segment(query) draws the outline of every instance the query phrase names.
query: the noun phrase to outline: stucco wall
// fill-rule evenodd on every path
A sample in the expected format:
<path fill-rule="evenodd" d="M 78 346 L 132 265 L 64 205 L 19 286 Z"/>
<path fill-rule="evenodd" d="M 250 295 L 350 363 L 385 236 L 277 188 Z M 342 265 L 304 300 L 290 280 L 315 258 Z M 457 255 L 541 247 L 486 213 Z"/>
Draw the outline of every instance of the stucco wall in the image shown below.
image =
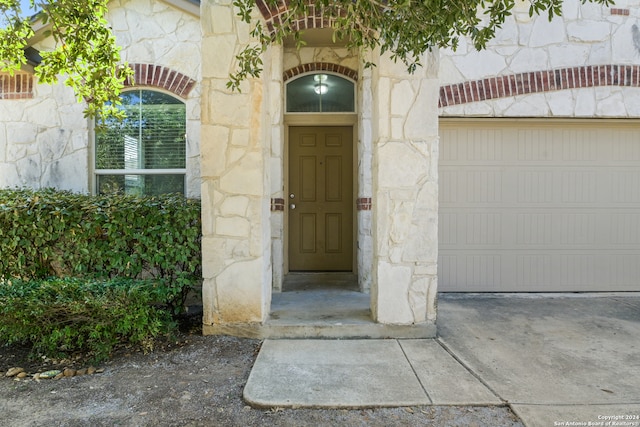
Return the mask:
<path fill-rule="evenodd" d="M 72 91 L 60 83 L 55 85 L 34 85 L 32 99 L 0 100 L 0 187 L 52 187 L 80 192 L 92 191 L 92 123 L 83 117 L 84 105 L 77 102 Z M 200 122 L 200 26 L 199 19 L 158 0 L 124 0 L 110 2 L 108 18 L 112 25 L 118 44 L 122 47 L 122 59 L 130 63 L 142 63 L 158 65 L 186 75 L 197 82 L 186 99 L 187 123 L 187 196 L 200 197 L 200 164 L 199 160 Z M 52 39 L 45 39 L 34 47 L 43 51 L 51 47 Z"/>
<path fill-rule="evenodd" d="M 517 0 L 514 13 L 484 51 L 478 52 L 467 42 L 463 40 L 456 52 L 449 49 L 441 51 L 440 84 L 446 90 L 441 90 L 441 105 L 448 105 L 448 96 L 464 98 L 440 109 L 442 116 L 553 117 L 640 117 L 640 95 L 638 69 L 640 62 L 640 36 L 639 32 L 640 0 L 620 0 L 610 7 L 589 3 L 583 5 L 579 0 L 566 0 L 563 4 L 563 16 L 554 18 L 550 23 L 545 15 L 528 17 L 528 1 Z M 520 82 L 521 90 L 504 93 L 494 94 L 506 82 Z M 535 87 L 548 79 L 552 82 L 551 89 Z M 494 80 L 495 76 L 510 76 L 514 78 Z"/>

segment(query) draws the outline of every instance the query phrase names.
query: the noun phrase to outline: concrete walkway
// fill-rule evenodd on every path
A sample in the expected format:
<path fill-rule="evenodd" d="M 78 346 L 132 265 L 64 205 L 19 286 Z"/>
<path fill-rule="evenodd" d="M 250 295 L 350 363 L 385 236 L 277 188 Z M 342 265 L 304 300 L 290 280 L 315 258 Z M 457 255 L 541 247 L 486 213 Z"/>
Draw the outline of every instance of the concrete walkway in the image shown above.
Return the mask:
<path fill-rule="evenodd" d="M 640 294 L 623 295 L 541 296 L 444 296 L 439 299 L 438 339 L 394 340 L 265 340 L 244 391 L 244 398 L 253 405 L 267 407 L 358 407 L 436 405 L 495 405 L 508 404 L 527 426 L 590 425 L 609 425 L 640 426 Z"/>

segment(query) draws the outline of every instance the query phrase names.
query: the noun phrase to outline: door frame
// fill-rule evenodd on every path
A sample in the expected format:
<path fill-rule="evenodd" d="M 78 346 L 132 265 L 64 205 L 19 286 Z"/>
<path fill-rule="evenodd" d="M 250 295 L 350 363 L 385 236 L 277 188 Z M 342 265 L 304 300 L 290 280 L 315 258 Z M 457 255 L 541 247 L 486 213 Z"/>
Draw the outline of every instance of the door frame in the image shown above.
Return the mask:
<path fill-rule="evenodd" d="M 285 204 L 284 212 L 283 235 L 283 250 L 284 254 L 283 259 L 283 275 L 289 274 L 289 196 L 289 128 L 300 126 L 320 126 L 324 127 L 341 126 L 352 126 L 352 138 L 353 160 L 352 164 L 353 188 L 353 193 L 351 197 L 353 205 L 352 226 L 352 274 L 357 275 L 357 238 L 358 228 L 356 202 L 359 187 L 358 160 L 358 144 L 357 113 L 342 113 L 338 114 L 316 113 L 303 113 L 299 114 L 285 114 L 284 121 L 283 174 L 283 184 Z"/>

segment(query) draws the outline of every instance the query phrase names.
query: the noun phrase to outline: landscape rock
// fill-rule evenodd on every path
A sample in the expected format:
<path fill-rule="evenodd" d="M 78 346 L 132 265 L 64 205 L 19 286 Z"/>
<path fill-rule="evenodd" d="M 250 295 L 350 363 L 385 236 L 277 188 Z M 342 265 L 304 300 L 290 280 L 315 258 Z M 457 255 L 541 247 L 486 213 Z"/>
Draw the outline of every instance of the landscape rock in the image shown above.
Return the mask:
<path fill-rule="evenodd" d="M 51 371 L 46 371 L 39 374 L 39 378 L 42 379 L 50 379 L 55 377 L 63 371 L 57 370 L 49 370 Z"/>
<path fill-rule="evenodd" d="M 24 369 L 20 367 L 13 367 L 8 370 L 5 375 L 7 377 L 13 377 L 18 375 L 19 373 L 24 372 Z"/>
<path fill-rule="evenodd" d="M 73 377 L 76 373 L 77 372 L 73 369 L 69 368 L 65 368 L 63 371 L 63 375 L 66 377 Z"/>

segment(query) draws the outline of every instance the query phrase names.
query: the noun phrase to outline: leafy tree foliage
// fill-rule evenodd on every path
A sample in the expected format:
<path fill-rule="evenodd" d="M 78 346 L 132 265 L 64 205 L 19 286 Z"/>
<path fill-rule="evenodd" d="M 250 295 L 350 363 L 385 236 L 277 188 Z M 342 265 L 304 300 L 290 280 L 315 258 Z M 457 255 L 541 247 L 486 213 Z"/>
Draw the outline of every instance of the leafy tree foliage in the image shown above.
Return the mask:
<path fill-rule="evenodd" d="M 299 47 L 303 44 L 299 29 L 300 17 L 319 16 L 329 22 L 334 30 L 334 40 L 345 41 L 347 47 L 366 51 L 379 48 L 382 53 L 390 52 L 393 59 L 403 61 L 407 66 L 409 72 L 413 72 L 420 63 L 421 56 L 434 47 L 449 47 L 456 48 L 461 37 L 468 37 L 478 50 L 483 49 L 512 12 L 516 0 L 287 0 L 288 8 L 275 19 L 265 24 L 261 20 L 255 23 L 251 34 L 259 43 L 246 47 L 237 57 L 239 64 L 236 73 L 231 75 L 228 87 L 238 89 L 241 82 L 248 77 L 257 77 L 262 69 L 261 55 L 271 43 L 280 43 L 291 35 Z M 530 0 L 529 15 L 547 13 L 549 20 L 562 13 L 562 0 Z M 256 0 L 233 0 L 239 15 L 244 22 L 251 23 Z M 280 10 L 281 0 L 262 0 L 272 10 Z M 612 4 L 613 0 L 581 0 L 582 4 L 591 1 L 606 5 Z"/>
<path fill-rule="evenodd" d="M 33 30 L 42 27 L 45 36 L 51 36 L 55 42 L 55 49 L 41 52 L 42 62 L 34 69 L 39 82 L 51 84 L 57 81 L 63 74 L 66 78 L 65 83 L 75 91 L 79 101 L 86 101 L 85 115 L 89 117 L 104 116 L 119 116 L 119 95 L 125 79 L 132 74 L 132 70 L 120 61 L 120 52 L 105 16 L 108 0 L 30 0 L 31 8 L 41 11 L 33 17 L 25 18 L 22 13 L 19 0 L 0 0 L 0 19 L 4 19 L 6 27 L 0 30 L 0 71 L 14 72 L 27 63 L 24 51 L 35 34 Z"/>

